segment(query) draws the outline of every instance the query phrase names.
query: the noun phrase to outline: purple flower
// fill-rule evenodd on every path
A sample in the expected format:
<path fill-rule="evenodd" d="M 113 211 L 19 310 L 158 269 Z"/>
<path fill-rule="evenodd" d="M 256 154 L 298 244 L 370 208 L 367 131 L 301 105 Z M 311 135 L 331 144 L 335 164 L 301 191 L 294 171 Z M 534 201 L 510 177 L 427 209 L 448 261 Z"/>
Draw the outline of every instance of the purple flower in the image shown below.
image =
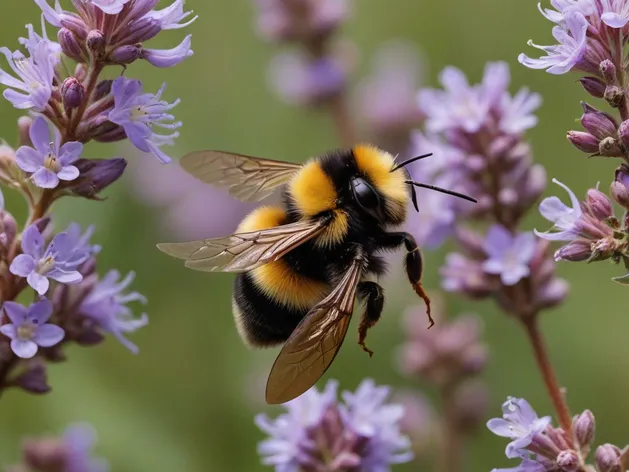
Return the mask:
<path fill-rule="evenodd" d="M 94 459 L 91 457 L 94 444 L 96 441 L 96 432 L 89 424 L 76 424 L 70 426 L 64 431 L 63 440 L 65 447 L 65 464 L 64 472 L 109 472 L 109 467 L 107 462 L 101 459 Z"/>
<path fill-rule="evenodd" d="M 193 14 L 193 11 L 185 12 L 183 8 L 184 4 L 184 0 L 176 0 L 173 4 L 161 10 L 152 10 L 144 16 L 146 17 L 158 21 L 162 30 L 177 29 L 183 28 L 193 23 L 198 17 L 196 15 L 183 23 L 181 22 Z"/>
<path fill-rule="evenodd" d="M 560 201 L 558 197 L 554 196 L 546 198 L 540 203 L 539 210 L 542 216 L 554 224 L 553 229 L 558 230 L 554 232 L 541 232 L 534 230 L 535 234 L 539 237 L 547 240 L 562 241 L 572 241 L 578 236 L 579 232 L 577 223 L 580 219 L 582 215 L 581 205 L 577 197 L 567 186 L 555 179 L 551 180 L 563 188 L 568 192 L 572 207 L 569 207 Z"/>
<path fill-rule="evenodd" d="M 118 14 L 123 8 L 130 0 L 89 0 L 92 4 L 96 6 L 105 13 L 111 15 Z"/>
<path fill-rule="evenodd" d="M 35 185 L 42 188 L 54 188 L 58 186 L 60 180 L 69 181 L 75 180 L 80 174 L 76 166 L 72 165 L 80 156 L 83 146 L 80 142 L 71 141 L 61 145 L 61 137 L 59 131 L 54 127 L 54 139 L 51 143 L 47 121 L 42 117 L 37 117 L 30 128 L 29 135 L 34 147 L 22 146 L 16 151 L 16 162 L 22 170 L 32 173 L 31 178 Z"/>
<path fill-rule="evenodd" d="M 148 316 L 143 313 L 140 318 L 133 318 L 133 314 L 126 304 L 133 301 L 139 301 L 145 305 L 147 299 L 137 292 L 123 293 L 133 280 L 135 274 L 131 272 L 119 283 L 120 275 L 118 271 L 112 270 L 101 279 L 84 299 L 79 308 L 79 313 L 92 321 L 103 330 L 112 334 L 135 355 L 139 352 L 137 346 L 124 337 L 124 333 L 133 332 L 148 324 Z"/>
<path fill-rule="evenodd" d="M 31 43 L 29 48 L 30 58 L 18 51 L 12 52 L 6 47 L 0 48 L 0 53 L 5 56 L 10 67 L 18 78 L 16 78 L 0 69 L 0 83 L 10 88 L 4 91 L 3 96 L 17 109 L 32 109 L 36 111 L 43 111 L 51 97 L 54 72 L 55 56 L 50 54 L 50 46 L 48 41 L 40 40 L 39 42 Z"/>
<path fill-rule="evenodd" d="M 508 438 L 512 440 L 506 447 L 506 454 L 508 458 L 523 457 L 524 449 L 531 444 L 535 435 L 540 434 L 551 424 L 551 417 L 547 416 L 539 418 L 528 402 L 523 399 L 510 397 L 502 404 L 503 417 L 490 419 L 487 424 L 488 429 L 493 433 L 499 436 Z"/>
<path fill-rule="evenodd" d="M 17 303 L 9 301 L 4 302 L 3 308 L 11 323 L 0 326 L 0 332 L 11 339 L 11 348 L 18 357 L 25 358 L 32 358 L 37 353 L 38 347 L 50 347 L 59 343 L 65 335 L 64 330 L 58 326 L 46 323 L 53 311 L 53 305 L 49 300 L 43 299 L 32 304 L 28 309 Z"/>
<path fill-rule="evenodd" d="M 287 411 L 279 416 L 275 420 L 271 420 L 265 413 L 255 416 L 255 424 L 271 437 L 259 443 L 258 452 L 262 457 L 262 464 L 273 466 L 277 472 L 297 470 L 301 462 L 306 458 L 311 446 L 308 436 L 307 430 L 314 427 L 321 422 L 327 409 L 336 402 L 338 382 L 330 380 L 321 393 L 314 387 L 309 390 L 299 397 L 283 405 Z"/>
<path fill-rule="evenodd" d="M 586 17 L 595 13 L 596 13 L 596 9 L 592 1 L 593 0 L 550 0 L 551 5 L 555 10 L 544 8 L 542 8 L 541 3 L 537 6 L 544 17 L 553 22 L 559 24 L 564 24 L 566 14 L 570 11 L 577 11 L 581 13 Z"/>
<path fill-rule="evenodd" d="M 82 279 L 81 274 L 76 270 L 78 265 L 86 260 L 87 256 L 76 247 L 70 236 L 66 233 L 60 233 L 56 235 L 44 252 L 44 238 L 35 225 L 31 225 L 24 232 L 22 236 L 22 246 L 23 254 L 18 255 L 11 264 L 10 272 L 21 277 L 26 277 L 28 283 L 38 294 L 43 295 L 49 290 L 49 278 L 65 284 L 79 283 Z"/>
<path fill-rule="evenodd" d="M 175 66 L 180 63 L 185 59 L 192 56 L 193 52 L 191 48 L 191 35 L 187 35 L 179 45 L 171 49 L 143 49 L 140 55 L 141 58 L 146 60 L 155 67 L 164 68 Z"/>
<path fill-rule="evenodd" d="M 355 393 L 343 392 L 342 396 L 346 405 L 340 407 L 341 415 L 349 428 L 359 436 L 366 439 L 366 444 L 362 453 L 361 470 L 372 471 L 380 471 L 389 470 L 389 465 L 410 462 L 413 458 L 413 454 L 410 449 L 411 445 L 408 437 L 403 435 L 400 430 L 400 422 L 404 415 L 404 410 L 402 405 L 385 403 L 390 393 L 390 387 L 377 387 L 372 379 L 364 379 L 358 387 Z"/>
<path fill-rule="evenodd" d="M 514 236 L 506 229 L 502 226 L 496 224 L 491 227 L 488 232 L 483 246 L 489 258 L 483 263 L 483 268 L 488 274 L 500 275 L 502 283 L 509 286 L 517 284 L 522 278 L 527 277 L 530 273 L 529 264 L 535 252 L 536 242 L 533 233 L 522 233 Z"/>
<path fill-rule="evenodd" d="M 553 29 L 553 37 L 557 40 L 559 44 L 550 46 L 538 46 L 529 39 L 529 45 L 545 51 L 548 54 L 537 59 L 531 58 L 522 53 L 518 57 L 518 61 L 527 67 L 534 69 L 546 69 L 547 72 L 553 74 L 564 74 L 579 64 L 585 53 L 587 46 L 587 36 L 588 22 L 584 15 L 578 11 L 570 10 L 565 16 L 565 27 L 556 25 Z"/>
<path fill-rule="evenodd" d="M 123 127 L 131 143 L 143 152 L 149 152 L 156 156 L 162 163 L 168 163 L 172 160 L 159 148 L 164 145 L 174 145 L 174 139 L 180 135 L 177 131 L 170 134 L 158 134 L 154 132 L 154 127 L 164 128 L 172 130 L 182 127 L 182 122 L 174 122 L 174 115 L 167 113 L 181 101 L 178 99 L 170 103 L 160 99 L 166 84 L 164 84 L 156 95 L 148 93 L 142 93 L 142 85 L 140 81 L 119 77 L 113 83 L 112 88 L 115 104 L 114 108 L 109 114 L 109 120 Z"/>
<path fill-rule="evenodd" d="M 343 63 L 334 57 L 324 57 L 313 60 L 303 54 L 290 52 L 285 52 L 275 56 L 269 66 L 269 80 L 279 97 L 288 103 L 302 105 L 319 103 L 337 95 L 344 89 L 346 82 L 346 73 Z"/>
<path fill-rule="evenodd" d="M 526 88 L 522 88 L 512 97 L 506 93 L 503 96 L 501 103 L 502 114 L 499 126 L 500 130 L 507 133 L 518 134 L 536 126 L 538 119 L 533 113 L 541 104 L 542 100 L 540 95 L 536 93 L 532 93 Z"/>
<path fill-rule="evenodd" d="M 603 12 L 601 16 L 601 21 L 611 28 L 623 28 L 629 21 L 629 4 L 624 0 L 603 0 Z"/>
<path fill-rule="evenodd" d="M 372 380 L 364 380 L 355 393 L 344 392 L 345 405 L 339 405 L 336 398 L 337 382 L 330 380 L 321 394 L 314 387 L 293 401 L 284 404 L 287 411 L 272 421 L 265 415 L 257 415 L 256 424 L 271 437 L 260 443 L 258 450 L 264 464 L 274 466 L 277 472 L 304 470 L 324 470 L 339 472 L 345 470 L 388 471 L 390 464 L 408 462 L 412 457 L 409 439 L 400 433 L 400 423 L 404 409 L 399 405 L 384 403 L 390 390 L 386 387 L 376 387 Z"/>
<path fill-rule="evenodd" d="M 26 25 L 28 34 L 28 38 L 18 38 L 19 43 L 25 46 L 31 53 L 37 49 L 40 43 L 44 43 L 48 49 L 48 53 L 53 64 L 54 67 L 61 61 L 61 52 L 62 52 L 60 44 L 54 41 L 51 41 L 48 37 L 45 25 L 44 17 L 42 15 L 42 36 L 35 32 L 33 26 L 30 24 Z"/>
<path fill-rule="evenodd" d="M 533 459 L 527 458 L 523 458 L 521 463 L 517 466 L 512 468 L 495 468 L 490 472 L 546 472 L 548 469 L 544 463 Z"/>
<path fill-rule="evenodd" d="M 101 250 L 101 246 L 91 244 L 90 241 L 95 229 L 94 225 L 89 226 L 85 232 L 81 234 L 81 228 L 79 224 L 72 222 L 68 227 L 65 232 L 68 236 L 70 244 L 74 249 L 74 253 L 69 263 L 78 265 L 83 263 L 91 256 L 98 254 Z"/>

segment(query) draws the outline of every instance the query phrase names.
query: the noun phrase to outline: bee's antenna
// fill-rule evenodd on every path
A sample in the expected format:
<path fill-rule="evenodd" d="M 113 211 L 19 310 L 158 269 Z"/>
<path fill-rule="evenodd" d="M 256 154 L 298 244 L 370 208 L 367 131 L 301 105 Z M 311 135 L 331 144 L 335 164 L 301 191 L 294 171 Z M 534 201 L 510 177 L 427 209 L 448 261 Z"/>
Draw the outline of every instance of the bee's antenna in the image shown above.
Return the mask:
<path fill-rule="evenodd" d="M 413 162 L 432 156 L 432 153 L 428 153 L 422 155 L 407 159 L 407 160 L 400 163 L 394 166 L 390 171 L 391 172 L 392 172 Z"/>
<path fill-rule="evenodd" d="M 477 203 L 477 200 L 471 197 L 464 194 L 447 189 L 442 188 L 437 186 L 407 180 L 406 183 L 412 186 L 411 188 L 413 189 L 411 195 L 415 206 L 417 209 L 416 197 L 417 196 L 413 197 L 414 191 L 414 187 L 419 187 L 434 190 L 446 194 L 461 198 L 468 201 L 472 202 Z"/>

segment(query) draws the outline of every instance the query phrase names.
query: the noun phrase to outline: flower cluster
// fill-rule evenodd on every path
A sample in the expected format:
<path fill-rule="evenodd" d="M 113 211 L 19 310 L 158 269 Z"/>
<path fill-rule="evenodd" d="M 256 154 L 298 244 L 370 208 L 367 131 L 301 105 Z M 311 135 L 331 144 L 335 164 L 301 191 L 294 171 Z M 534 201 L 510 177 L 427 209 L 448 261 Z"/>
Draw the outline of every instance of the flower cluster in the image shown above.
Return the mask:
<path fill-rule="evenodd" d="M 285 404 L 286 411 L 273 420 L 263 414 L 256 416 L 257 426 L 271 437 L 259 443 L 259 450 L 264 464 L 273 466 L 276 471 L 299 470 L 306 472 L 326 471 L 339 472 L 347 470 L 388 471 L 391 464 L 409 462 L 412 458 L 409 439 L 400 432 L 400 423 L 405 413 L 401 405 L 385 403 L 389 394 L 389 388 L 376 386 L 372 380 L 366 379 L 358 387 L 355 393 L 343 392 L 343 404 L 337 401 L 337 382 L 329 381 L 321 393 L 314 387 L 299 397 Z"/>
<path fill-rule="evenodd" d="M 624 52 L 629 41 L 627 30 L 629 15 L 626 2 L 614 0 L 582 0 L 578 1 L 551 1 L 553 9 L 540 9 L 543 15 L 554 23 L 553 35 L 560 44 L 541 48 L 548 54 L 538 59 L 532 59 L 520 54 L 520 62 L 529 67 L 546 69 L 550 73 L 561 74 L 571 71 L 587 74 L 578 81 L 593 99 L 602 99 L 615 110 L 614 114 L 602 111 L 588 103 L 582 102 L 583 113 L 580 120 L 583 130 L 572 130 L 567 133 L 568 140 L 579 150 L 590 156 L 600 156 L 623 159 L 623 163 L 618 168 L 610 189 L 613 198 L 626 213 L 620 220 L 615 217 L 609 200 L 597 187 L 589 190 L 587 201 L 579 204 L 572 192 L 564 186 L 571 196 L 572 208 L 566 207 L 555 197 L 544 200 L 540 207 L 541 213 L 555 225 L 556 233 L 539 235 L 547 239 L 570 242 L 556 253 L 558 259 L 572 261 L 595 261 L 609 259 L 615 262 L 623 261 L 628 269 L 627 248 L 629 233 L 627 218 L 629 205 L 627 181 L 629 157 L 629 100 L 625 97 L 629 91 L 627 62 Z M 613 277 L 616 282 L 627 283 L 629 276 Z"/>
<path fill-rule="evenodd" d="M 509 397 L 502 405 L 503 418 L 493 418 L 487 422 L 487 426 L 492 433 L 510 439 L 505 451 L 508 458 L 521 460 L 520 465 L 510 469 L 493 469 L 498 470 L 518 472 L 579 472 L 593 470 L 606 472 L 627 470 L 629 462 L 629 446 L 623 450 L 610 444 L 605 444 L 598 447 L 595 453 L 595 467 L 587 463 L 594 439 L 595 431 L 595 417 L 588 409 L 573 417 L 571 425 L 573 434 L 571 435 L 561 428 L 556 428 L 551 425 L 551 416 L 540 418 L 525 399 Z"/>
<path fill-rule="evenodd" d="M 105 460 L 92 458 L 92 450 L 96 440 L 96 434 L 92 427 L 86 424 L 76 424 L 68 426 L 61 436 L 49 436 L 26 438 L 23 443 L 22 450 L 23 462 L 7 470 L 18 472 L 57 472 L 61 471 L 70 472 L 109 472 L 109 465 Z"/>
<path fill-rule="evenodd" d="M 112 80 L 102 77 L 107 68 L 124 68 L 140 58 L 157 67 L 172 67 L 192 55 L 189 35 L 173 50 L 146 49 L 143 44 L 164 30 L 183 28 L 197 19 L 184 9 L 183 0 L 176 0 L 164 9 L 155 9 L 159 0 L 87 0 L 73 3 L 75 11 L 64 10 L 57 1 L 52 7 L 47 0 L 34 0 L 42 11 L 42 30 L 39 34 L 32 25 L 27 25 L 27 37 L 18 39 L 23 50 L 0 49 L 9 66 L 0 70 L 0 84 L 7 86 L 2 95 L 12 106 L 29 114 L 18 120 L 19 142 L 16 151 L 5 143 L 0 150 L 0 185 L 23 194 L 29 208 L 29 217 L 21 228 L 4 205 L 4 198 L 0 198 L 0 298 L 2 305 L 0 325 L 0 389 L 18 387 L 33 393 L 44 393 L 50 390 L 46 377 L 45 360 L 63 361 L 62 345 L 69 342 L 92 346 L 101 341 L 104 333 L 111 333 L 134 353 L 138 348 L 126 338 L 127 334 L 147 324 L 147 316 L 134 317 L 128 305 L 132 301 L 147 302 L 142 295 L 128 290 L 134 273 L 123 277 L 114 269 L 100 277 L 97 272 L 97 258 L 101 248 L 90 241 L 95 228 L 83 232 L 75 222 L 64 231 L 56 231 L 48 214 L 53 203 L 65 195 L 100 200 L 99 194 L 121 176 L 127 164 L 124 158 L 90 159 L 82 157 L 85 145 L 90 141 L 111 142 L 128 139 L 139 150 L 152 154 L 165 164 L 171 160 L 162 147 L 173 144 L 181 125 L 170 112 L 179 100 L 169 102 L 163 99 L 164 86 L 155 94 L 145 92 L 141 81 L 122 76 Z M 28 307 L 14 301 L 26 290 L 31 290 L 36 300 Z M 49 38 L 46 24 L 58 28 L 56 42 Z M 66 62 L 68 57 L 78 64 L 70 74 Z"/>

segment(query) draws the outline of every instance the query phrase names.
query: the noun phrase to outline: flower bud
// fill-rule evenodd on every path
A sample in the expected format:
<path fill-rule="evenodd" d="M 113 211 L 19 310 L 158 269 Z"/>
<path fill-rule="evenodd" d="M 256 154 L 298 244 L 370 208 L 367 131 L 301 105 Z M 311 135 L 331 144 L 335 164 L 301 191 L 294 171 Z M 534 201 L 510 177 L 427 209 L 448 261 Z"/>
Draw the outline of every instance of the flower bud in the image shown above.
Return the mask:
<path fill-rule="evenodd" d="M 629 210 L 629 168 L 624 164 L 615 170 L 615 179 L 610 188 L 611 190 L 611 194 L 615 201 L 625 209 Z"/>
<path fill-rule="evenodd" d="M 106 43 L 106 39 L 104 35 L 101 31 L 97 30 L 91 30 L 88 34 L 86 40 L 86 44 L 89 50 L 93 52 L 97 57 L 103 54 L 105 49 Z"/>
<path fill-rule="evenodd" d="M 75 195 L 91 199 L 96 199 L 97 194 L 116 181 L 122 175 L 127 164 L 125 159 L 121 158 L 115 158 L 111 159 L 78 159 L 75 164 L 79 170 L 80 174 L 76 180 L 64 184 L 64 188 L 68 190 Z"/>
<path fill-rule="evenodd" d="M 583 102 L 582 103 L 584 112 L 581 118 L 581 123 L 584 129 L 599 139 L 603 139 L 610 136 L 615 136 L 617 133 L 618 125 L 614 118 L 609 114 L 596 109 Z"/>
<path fill-rule="evenodd" d="M 595 455 L 598 472 L 622 472 L 622 468 L 620 460 L 619 460 L 621 453 L 619 448 L 611 444 L 605 444 L 598 447 Z"/>
<path fill-rule="evenodd" d="M 77 37 L 70 30 L 66 28 L 61 28 L 58 33 L 58 40 L 62 50 L 65 55 L 77 61 L 83 61 L 84 52 L 83 48 L 79 42 L 77 41 Z"/>
<path fill-rule="evenodd" d="M 599 79 L 595 77 L 584 77 L 578 80 L 585 90 L 591 95 L 597 98 L 603 98 L 605 92 L 606 86 L 604 82 Z"/>
<path fill-rule="evenodd" d="M 600 142 L 598 151 L 601 156 L 610 157 L 622 157 L 624 153 L 622 148 L 617 140 L 611 137 L 607 137 Z"/>
<path fill-rule="evenodd" d="M 561 471 L 566 472 L 576 472 L 580 467 L 580 460 L 578 454 L 573 450 L 565 450 L 560 452 L 556 459 L 557 465 Z"/>
<path fill-rule="evenodd" d="M 605 100 L 614 108 L 620 107 L 624 99 L 625 95 L 623 89 L 617 86 L 609 86 L 605 88 L 604 96 Z"/>
<path fill-rule="evenodd" d="M 6 183 L 15 182 L 15 176 L 19 174 L 15 159 L 15 150 L 8 145 L 0 142 L 0 180 Z"/>
<path fill-rule="evenodd" d="M 129 64 L 140 58 L 142 51 L 140 47 L 133 45 L 125 45 L 115 49 L 109 56 L 110 60 L 116 63 L 121 64 Z"/>
<path fill-rule="evenodd" d="M 45 363 L 38 360 L 34 360 L 29 365 L 26 370 L 19 375 L 14 381 L 15 385 L 30 393 L 37 394 L 41 394 L 48 393 L 51 389 L 47 382 L 46 367 Z"/>
<path fill-rule="evenodd" d="M 16 235 L 18 230 L 16 221 L 12 214 L 4 210 L 0 210 L 0 246 L 8 247 L 14 239 Z"/>
<path fill-rule="evenodd" d="M 589 153 L 597 153 L 599 150 L 599 141 L 596 137 L 589 133 L 577 131 L 568 131 L 567 136 L 568 140 L 578 149 L 584 152 Z"/>
<path fill-rule="evenodd" d="M 620 125 L 618 131 L 618 135 L 620 142 L 624 148 L 625 152 L 629 152 L 629 120 L 624 120 Z"/>
<path fill-rule="evenodd" d="M 85 87 L 74 77 L 68 77 L 63 82 L 61 88 L 61 94 L 64 106 L 69 109 L 78 108 L 82 103 L 85 96 Z"/>
<path fill-rule="evenodd" d="M 101 99 L 110 94 L 112 86 L 113 81 L 108 79 L 99 82 L 96 86 L 94 91 L 93 100 L 96 101 Z"/>
<path fill-rule="evenodd" d="M 587 456 L 595 434 L 595 420 L 594 416 L 590 410 L 585 410 L 584 412 L 574 418 L 573 423 L 573 430 L 583 457 Z"/>
<path fill-rule="evenodd" d="M 127 137 L 125 130 L 119 126 L 115 126 L 108 129 L 102 128 L 97 130 L 92 134 L 92 138 L 96 141 L 106 143 L 111 142 L 115 142 L 123 140 Z"/>
<path fill-rule="evenodd" d="M 597 189 L 589 189 L 586 194 L 585 204 L 590 213 L 596 218 L 601 221 L 604 221 L 614 215 L 611 202 L 605 194 Z"/>
<path fill-rule="evenodd" d="M 33 122 L 32 117 L 28 116 L 21 116 L 17 121 L 19 137 L 19 142 L 20 146 L 28 146 L 32 147 L 33 144 L 30 138 L 30 129 Z M 13 160 L 16 158 L 13 154 Z"/>
<path fill-rule="evenodd" d="M 591 256 L 592 251 L 590 242 L 586 240 L 575 240 L 557 250 L 554 255 L 555 261 L 566 260 L 564 261 L 578 262 L 586 260 Z"/>
<path fill-rule="evenodd" d="M 66 448 L 61 440 L 54 438 L 43 438 L 41 439 L 31 439 L 24 442 L 23 447 L 24 462 L 30 467 L 36 470 L 47 471 L 60 471 L 65 470 L 65 466 L 67 454 Z"/>
<path fill-rule="evenodd" d="M 608 59 L 606 59 L 599 64 L 599 69 L 603 77 L 608 84 L 617 84 L 616 68 L 613 62 Z"/>
<path fill-rule="evenodd" d="M 560 305 L 566 298 L 569 292 L 570 286 L 566 280 L 557 278 L 555 278 L 543 286 L 540 290 L 537 297 L 536 304 L 539 309 L 548 309 Z"/>

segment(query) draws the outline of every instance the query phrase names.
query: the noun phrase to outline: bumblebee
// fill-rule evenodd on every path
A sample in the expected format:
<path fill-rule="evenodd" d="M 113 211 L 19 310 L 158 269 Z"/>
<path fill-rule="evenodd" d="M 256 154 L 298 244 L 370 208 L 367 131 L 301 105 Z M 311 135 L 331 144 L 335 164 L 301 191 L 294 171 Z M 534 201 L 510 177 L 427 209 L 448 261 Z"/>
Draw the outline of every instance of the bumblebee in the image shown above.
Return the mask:
<path fill-rule="evenodd" d="M 473 201 L 471 197 L 444 189 L 412 181 L 404 166 L 430 154 L 415 157 L 397 165 L 391 154 L 370 145 L 360 145 L 350 149 L 335 150 L 301 164 L 297 164 L 219 151 L 192 152 L 179 161 L 184 169 L 204 182 L 226 188 L 232 196 L 244 201 L 260 201 L 282 186 L 282 206 L 260 206 L 244 218 L 234 234 L 225 237 L 188 242 L 158 244 L 158 248 L 166 254 L 185 260 L 185 266 L 194 270 L 236 272 L 232 303 L 235 324 L 240 335 L 247 346 L 261 348 L 284 344 L 271 370 L 266 387 L 266 401 L 270 404 L 284 403 L 300 395 L 314 385 L 332 363 L 346 336 L 356 298 L 364 302 L 365 308 L 358 329 L 358 343 L 370 356 L 374 353 L 365 345 L 367 331 L 379 321 L 384 303 L 384 292 L 376 280 L 387 270 L 381 252 L 404 246 L 406 274 L 413 289 L 425 301 L 430 325 L 435 324 L 430 315 L 430 301 L 421 284 L 422 255 L 412 234 L 390 229 L 405 222 L 409 200 L 418 208 L 415 186 L 429 188 Z"/>

